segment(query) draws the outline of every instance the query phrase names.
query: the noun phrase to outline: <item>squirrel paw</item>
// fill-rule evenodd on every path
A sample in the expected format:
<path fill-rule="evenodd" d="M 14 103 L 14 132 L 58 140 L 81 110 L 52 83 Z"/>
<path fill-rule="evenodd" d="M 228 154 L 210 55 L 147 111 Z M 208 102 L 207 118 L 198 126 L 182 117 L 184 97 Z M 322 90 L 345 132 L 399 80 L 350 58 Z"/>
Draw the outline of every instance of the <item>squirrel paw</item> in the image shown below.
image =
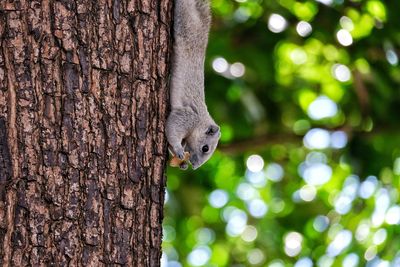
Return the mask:
<path fill-rule="evenodd" d="M 185 156 L 185 154 L 183 149 L 182 147 L 180 148 L 175 148 L 174 150 L 176 157 L 177 157 L 181 160 L 183 160 Z"/>

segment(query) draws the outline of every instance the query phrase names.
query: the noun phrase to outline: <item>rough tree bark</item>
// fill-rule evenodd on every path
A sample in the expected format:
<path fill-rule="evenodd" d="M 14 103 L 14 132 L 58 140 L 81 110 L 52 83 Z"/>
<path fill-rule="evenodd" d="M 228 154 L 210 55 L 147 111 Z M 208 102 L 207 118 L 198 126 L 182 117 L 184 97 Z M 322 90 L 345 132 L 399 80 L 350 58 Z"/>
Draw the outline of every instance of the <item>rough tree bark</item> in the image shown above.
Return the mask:
<path fill-rule="evenodd" d="M 166 142 L 164 134 L 168 94 L 167 90 L 171 39 L 172 0 L 0 0 L 0 262 L 0 266 L 159 266 L 164 198 Z"/>

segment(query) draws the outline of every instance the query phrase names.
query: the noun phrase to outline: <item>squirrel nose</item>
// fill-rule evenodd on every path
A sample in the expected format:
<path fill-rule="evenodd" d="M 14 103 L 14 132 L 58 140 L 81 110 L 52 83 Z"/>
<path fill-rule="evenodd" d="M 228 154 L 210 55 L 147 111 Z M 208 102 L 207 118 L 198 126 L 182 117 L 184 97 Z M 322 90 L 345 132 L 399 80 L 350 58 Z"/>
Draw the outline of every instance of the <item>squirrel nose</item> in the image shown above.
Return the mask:
<path fill-rule="evenodd" d="M 196 165 L 196 164 L 198 160 L 198 159 L 197 155 L 193 154 L 190 156 L 190 161 L 192 165 Z"/>

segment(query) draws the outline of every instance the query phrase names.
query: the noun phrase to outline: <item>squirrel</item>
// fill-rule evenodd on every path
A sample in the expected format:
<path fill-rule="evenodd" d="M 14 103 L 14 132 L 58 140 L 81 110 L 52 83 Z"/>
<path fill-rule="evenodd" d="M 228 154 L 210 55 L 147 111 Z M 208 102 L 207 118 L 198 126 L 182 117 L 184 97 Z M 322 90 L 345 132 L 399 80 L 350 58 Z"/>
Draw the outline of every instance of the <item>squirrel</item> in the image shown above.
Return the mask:
<path fill-rule="evenodd" d="M 208 112 L 205 102 L 204 83 L 204 61 L 211 21 L 211 16 L 209 0 L 175 0 L 174 11 L 173 39 L 174 38 L 172 61 L 172 70 L 170 84 L 170 97 L 171 111 L 167 119 L 166 128 L 166 135 L 172 153 L 181 160 L 184 160 L 186 154 L 189 153 L 189 160 L 194 170 L 198 168 L 210 158 L 216 148 L 221 135 L 220 128 L 214 121 Z M 180 167 L 182 169 L 187 169 L 188 165 L 185 161 Z"/>

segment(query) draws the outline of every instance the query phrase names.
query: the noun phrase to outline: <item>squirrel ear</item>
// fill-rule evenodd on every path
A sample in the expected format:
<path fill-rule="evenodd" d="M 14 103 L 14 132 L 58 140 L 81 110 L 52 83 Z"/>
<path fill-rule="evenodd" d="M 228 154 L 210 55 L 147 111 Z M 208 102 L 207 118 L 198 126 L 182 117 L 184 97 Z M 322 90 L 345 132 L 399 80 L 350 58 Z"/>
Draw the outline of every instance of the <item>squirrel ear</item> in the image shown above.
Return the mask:
<path fill-rule="evenodd" d="M 213 135 L 219 132 L 220 129 L 219 126 L 215 125 L 210 125 L 208 129 L 207 130 L 206 134 L 209 135 Z"/>

